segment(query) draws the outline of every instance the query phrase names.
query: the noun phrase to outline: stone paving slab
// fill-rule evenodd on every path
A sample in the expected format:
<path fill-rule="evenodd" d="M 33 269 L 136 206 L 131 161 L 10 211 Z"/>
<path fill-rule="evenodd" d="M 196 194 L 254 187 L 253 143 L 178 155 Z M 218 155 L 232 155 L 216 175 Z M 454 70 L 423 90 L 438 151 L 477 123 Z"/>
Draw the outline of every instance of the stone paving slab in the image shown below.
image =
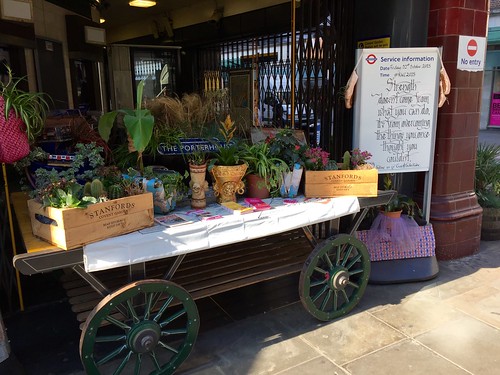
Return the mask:
<path fill-rule="evenodd" d="M 257 317 L 245 319 L 244 329 L 235 329 L 241 325 L 223 327 L 236 332 L 230 333 L 226 331 L 208 332 L 201 336 L 197 346 L 208 348 L 214 353 L 220 350 L 209 335 L 222 333 L 230 337 L 240 334 L 247 336 L 239 342 L 254 346 L 231 345 L 230 356 L 225 345 L 221 355 L 217 355 L 210 363 L 206 362 L 197 367 L 197 349 L 179 373 L 186 375 L 201 374 L 278 374 L 282 375 L 321 374 L 352 374 L 356 375 L 417 374 L 449 375 L 460 374 L 486 375 L 499 373 L 500 363 L 500 243 L 482 243 L 481 251 L 473 256 L 454 261 L 440 262 L 440 273 L 436 279 L 415 283 L 391 285 L 369 285 L 358 306 L 347 316 L 331 322 L 319 322 L 309 315 L 299 302 Z"/>
<path fill-rule="evenodd" d="M 471 257 L 439 263 L 440 273 L 434 280 L 405 284 L 383 285 L 369 285 L 359 304 L 345 317 L 329 322 L 320 322 L 308 314 L 300 302 L 294 302 L 248 318 L 242 318 L 245 307 L 234 306 L 234 311 L 225 310 L 226 322 L 232 319 L 236 321 L 201 332 L 190 356 L 176 374 L 187 375 L 286 375 L 333 374 L 344 375 L 429 374 L 458 375 L 462 374 L 487 375 L 500 373 L 500 246 L 500 242 L 481 242 L 481 251 Z M 40 363 L 36 372 L 30 371 L 25 374 L 38 374 L 85 375 L 82 370 L 57 372 L 51 369 L 48 373 Z M 267 289 L 249 293 L 242 291 L 234 295 L 243 301 L 254 298 L 262 303 L 262 293 L 267 294 Z M 50 349 L 38 346 L 33 358 L 38 354 L 47 357 Z M 50 357 L 50 363 L 55 364 L 60 358 L 70 358 L 62 352 Z M 0 374 L 18 375 L 24 372 L 5 372 L 1 363 Z M 216 305 L 227 303 L 222 298 L 217 298 Z M 39 331 L 31 331 L 31 338 L 37 338 Z M 65 346 L 71 351 L 77 350 L 67 342 Z M 108 369 L 116 369 L 116 364 L 111 364 Z M 47 342 L 57 339 L 46 337 Z M 79 363 L 72 368 L 82 368 Z M 21 363 L 26 359 L 18 358 Z"/>
<path fill-rule="evenodd" d="M 454 363 L 476 375 L 498 374 L 500 367 L 500 331 L 472 317 L 466 317 L 459 320 L 449 322 L 436 329 L 421 335 L 416 339 L 421 343 Z"/>

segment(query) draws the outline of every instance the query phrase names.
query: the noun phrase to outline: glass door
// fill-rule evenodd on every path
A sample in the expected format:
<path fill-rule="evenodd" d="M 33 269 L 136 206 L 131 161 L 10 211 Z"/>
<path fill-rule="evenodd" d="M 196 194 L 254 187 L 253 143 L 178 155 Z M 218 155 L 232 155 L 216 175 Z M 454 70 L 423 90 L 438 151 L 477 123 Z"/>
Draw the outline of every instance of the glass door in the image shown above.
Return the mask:
<path fill-rule="evenodd" d="M 176 88 L 176 76 L 178 72 L 178 49 L 131 49 L 134 80 L 136 88 L 141 79 L 145 81 L 144 94 L 144 99 L 162 96 L 174 96 Z"/>

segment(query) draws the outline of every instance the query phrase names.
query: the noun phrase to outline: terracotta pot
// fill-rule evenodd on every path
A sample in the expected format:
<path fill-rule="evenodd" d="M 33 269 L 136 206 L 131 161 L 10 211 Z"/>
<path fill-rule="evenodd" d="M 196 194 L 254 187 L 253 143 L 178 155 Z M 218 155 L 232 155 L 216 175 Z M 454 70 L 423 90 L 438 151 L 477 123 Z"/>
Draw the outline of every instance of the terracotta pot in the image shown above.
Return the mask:
<path fill-rule="evenodd" d="M 190 181 L 189 185 L 192 193 L 191 198 L 191 208 L 201 209 L 206 207 L 206 198 L 205 193 L 208 189 L 208 183 L 206 180 L 206 174 L 207 164 L 197 165 L 189 163 L 190 177 Z"/>
<path fill-rule="evenodd" d="M 394 219 L 402 217 L 401 216 L 402 212 L 401 210 L 399 211 L 393 211 L 385 212 L 387 211 L 382 211 L 382 214 L 390 218 Z"/>
<path fill-rule="evenodd" d="M 242 180 L 249 165 L 245 164 L 233 166 L 223 166 L 217 165 L 213 166 L 210 172 L 214 180 L 213 188 L 218 203 L 228 202 L 231 201 L 236 202 L 236 194 L 244 194 L 245 186 Z"/>
<path fill-rule="evenodd" d="M 270 197 L 270 192 L 267 186 L 265 179 L 255 174 L 250 174 L 246 176 L 247 184 L 247 193 L 248 197 L 264 199 Z"/>

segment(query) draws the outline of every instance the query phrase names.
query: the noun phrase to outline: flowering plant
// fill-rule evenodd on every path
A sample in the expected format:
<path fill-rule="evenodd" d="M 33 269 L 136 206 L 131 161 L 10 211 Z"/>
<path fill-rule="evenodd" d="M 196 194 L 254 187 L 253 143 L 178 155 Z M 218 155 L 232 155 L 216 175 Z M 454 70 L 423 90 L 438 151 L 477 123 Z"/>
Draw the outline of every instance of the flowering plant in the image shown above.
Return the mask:
<path fill-rule="evenodd" d="M 294 166 L 297 163 L 304 167 L 306 158 L 304 155 L 305 148 L 294 135 L 291 129 L 281 129 L 275 134 L 271 134 L 265 139 L 265 143 L 269 145 L 270 154 L 284 161 L 291 170 Z"/>
<path fill-rule="evenodd" d="M 367 151 L 361 151 L 358 147 L 350 151 L 346 151 L 343 156 L 343 162 L 342 169 L 370 169 L 374 167 L 366 162 L 372 157 L 372 154 Z"/>
<path fill-rule="evenodd" d="M 305 161 L 305 165 L 307 170 L 313 170 L 317 171 L 326 170 L 329 168 L 330 162 L 329 156 L 329 152 L 323 150 L 319 147 L 310 148 L 306 146 L 304 150 Z"/>
<path fill-rule="evenodd" d="M 241 150 L 234 138 L 233 139 L 236 130 L 235 121 L 232 121 L 230 115 L 227 116 L 224 122 L 220 121 L 219 131 L 223 137 L 223 142 L 218 143 L 218 149 L 215 153 L 215 158 L 210 162 L 210 166 L 213 166 L 214 164 L 230 166 L 241 164 Z"/>

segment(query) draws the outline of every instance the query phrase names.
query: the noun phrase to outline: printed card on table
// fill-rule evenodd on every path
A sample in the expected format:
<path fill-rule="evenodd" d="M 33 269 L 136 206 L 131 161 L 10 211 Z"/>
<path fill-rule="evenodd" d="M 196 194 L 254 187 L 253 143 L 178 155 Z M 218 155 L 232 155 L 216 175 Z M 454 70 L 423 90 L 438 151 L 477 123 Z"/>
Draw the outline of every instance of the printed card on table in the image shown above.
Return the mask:
<path fill-rule="evenodd" d="M 158 216 L 154 218 L 155 222 L 167 227 L 174 227 L 176 226 L 188 224 L 194 222 L 191 220 L 189 220 L 176 214 L 170 214 L 162 216 Z"/>
<path fill-rule="evenodd" d="M 236 202 L 225 202 L 221 203 L 221 207 L 222 206 L 228 210 L 228 212 L 233 212 L 231 213 L 239 215 L 243 214 L 250 213 L 254 211 L 254 209 L 255 208 L 242 205 Z"/>
<path fill-rule="evenodd" d="M 263 201 L 262 199 L 258 198 L 245 198 L 245 203 L 252 207 L 256 211 L 260 211 L 267 210 L 272 208 L 271 205 Z"/>
<path fill-rule="evenodd" d="M 222 218 L 222 215 L 209 211 L 205 209 L 194 209 L 186 212 L 186 215 L 190 216 L 198 220 L 205 221 L 209 220 L 213 220 Z"/>

